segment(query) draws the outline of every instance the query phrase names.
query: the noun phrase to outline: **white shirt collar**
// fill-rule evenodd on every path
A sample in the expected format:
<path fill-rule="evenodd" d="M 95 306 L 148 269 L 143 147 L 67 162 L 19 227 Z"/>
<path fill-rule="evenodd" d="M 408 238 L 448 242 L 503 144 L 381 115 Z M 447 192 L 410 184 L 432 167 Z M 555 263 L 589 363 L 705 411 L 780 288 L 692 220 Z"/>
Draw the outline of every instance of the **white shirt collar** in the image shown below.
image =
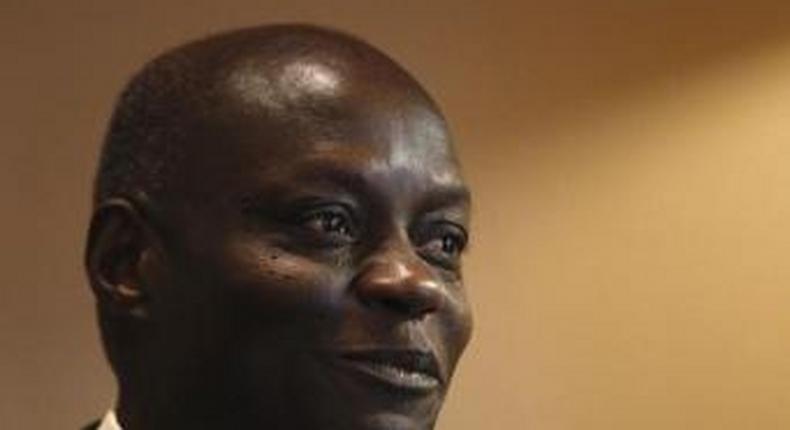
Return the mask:
<path fill-rule="evenodd" d="M 114 410 L 109 410 L 105 415 L 102 420 L 97 430 L 123 430 L 117 420 L 116 414 L 115 414 Z"/>

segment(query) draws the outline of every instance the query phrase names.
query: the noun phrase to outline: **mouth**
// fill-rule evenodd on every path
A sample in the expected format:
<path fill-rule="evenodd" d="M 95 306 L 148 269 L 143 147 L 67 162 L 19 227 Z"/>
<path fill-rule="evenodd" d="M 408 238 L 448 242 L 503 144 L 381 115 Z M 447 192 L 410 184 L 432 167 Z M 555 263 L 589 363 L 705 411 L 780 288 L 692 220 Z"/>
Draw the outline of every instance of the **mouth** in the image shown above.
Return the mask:
<path fill-rule="evenodd" d="M 339 355 L 341 364 L 379 383 L 386 385 L 391 389 L 416 393 L 425 393 L 434 392 L 442 386 L 442 379 L 438 361 L 433 353 L 417 350 L 384 350 L 377 349 L 370 350 L 346 352 Z"/>

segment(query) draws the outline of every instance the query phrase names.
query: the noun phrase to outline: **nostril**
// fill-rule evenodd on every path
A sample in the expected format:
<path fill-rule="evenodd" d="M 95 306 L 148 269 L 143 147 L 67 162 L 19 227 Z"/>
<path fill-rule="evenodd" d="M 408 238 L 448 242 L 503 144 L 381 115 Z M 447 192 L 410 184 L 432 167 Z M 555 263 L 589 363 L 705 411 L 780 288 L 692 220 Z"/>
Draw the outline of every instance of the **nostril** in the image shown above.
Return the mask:
<path fill-rule="evenodd" d="M 407 298 L 387 298 L 379 301 L 381 306 L 397 313 L 414 317 L 420 316 L 431 312 L 437 309 L 437 307 L 433 301 L 427 301 L 417 297 L 409 297 Z"/>
<path fill-rule="evenodd" d="M 443 295 L 438 285 L 433 282 L 420 282 L 412 279 L 395 282 L 369 283 L 358 286 L 357 293 L 361 301 L 371 308 L 383 310 L 410 318 L 416 318 L 435 311 L 439 309 L 443 302 Z"/>
<path fill-rule="evenodd" d="M 371 309 L 382 310 L 408 318 L 418 318 L 424 315 L 435 311 L 440 308 L 444 298 L 441 285 L 433 276 L 431 272 L 420 267 L 418 262 L 408 264 L 398 260 L 385 260 L 371 261 L 364 269 L 355 280 L 352 287 L 359 300 Z"/>
<path fill-rule="evenodd" d="M 387 298 L 380 300 L 380 304 L 384 307 L 399 313 L 410 313 L 409 310 L 411 307 L 410 305 L 402 300 L 398 299 L 390 298 Z"/>

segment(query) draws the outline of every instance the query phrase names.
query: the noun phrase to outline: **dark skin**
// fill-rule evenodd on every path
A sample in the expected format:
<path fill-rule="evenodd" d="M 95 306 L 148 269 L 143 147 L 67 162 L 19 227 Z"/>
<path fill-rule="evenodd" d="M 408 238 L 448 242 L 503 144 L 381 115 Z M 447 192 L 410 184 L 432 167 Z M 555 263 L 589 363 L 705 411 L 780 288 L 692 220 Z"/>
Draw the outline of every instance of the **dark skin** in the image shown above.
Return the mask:
<path fill-rule="evenodd" d="M 100 201 L 93 216 L 86 260 L 90 279 L 98 300 L 105 340 L 119 381 L 118 417 L 125 430 L 180 428 L 210 429 L 432 429 L 455 366 L 471 334 L 471 315 L 461 277 L 461 255 L 468 238 L 469 193 L 460 174 L 443 118 L 418 85 L 392 66 L 372 60 L 356 61 L 329 53 L 308 52 L 289 55 L 274 62 L 258 55 L 225 67 L 219 98 L 209 120 L 212 126 L 194 137 L 167 199 L 155 199 L 145 193 Z"/>

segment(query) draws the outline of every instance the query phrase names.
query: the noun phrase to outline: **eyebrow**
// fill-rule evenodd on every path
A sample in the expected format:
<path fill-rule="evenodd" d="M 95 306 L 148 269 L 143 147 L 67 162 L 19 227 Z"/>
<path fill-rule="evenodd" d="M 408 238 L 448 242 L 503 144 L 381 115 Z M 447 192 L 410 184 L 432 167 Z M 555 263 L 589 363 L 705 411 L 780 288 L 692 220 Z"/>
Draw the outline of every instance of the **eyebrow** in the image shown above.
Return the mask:
<path fill-rule="evenodd" d="M 295 190 L 304 189 L 300 186 L 296 186 L 293 182 L 308 181 L 310 185 L 319 187 L 326 186 L 353 194 L 374 195 L 375 192 L 362 176 L 344 169 L 341 164 L 333 162 L 322 162 L 320 163 L 312 163 L 308 168 L 301 168 L 296 171 L 289 170 L 288 166 L 279 166 L 273 170 L 273 180 L 263 185 L 259 185 L 241 195 L 237 201 L 245 212 L 251 210 L 257 211 L 268 208 L 279 203 Z"/>
<path fill-rule="evenodd" d="M 323 160 L 319 162 L 312 162 L 296 171 L 294 175 L 288 179 L 307 180 L 319 184 L 327 184 L 355 193 L 365 195 L 373 195 L 377 192 L 366 179 L 363 175 L 358 172 L 351 171 L 338 161 L 327 161 Z"/>
<path fill-rule="evenodd" d="M 422 203 L 419 206 L 419 211 L 427 213 L 450 207 L 457 206 L 463 206 L 467 208 L 471 205 L 471 195 L 470 191 L 465 185 L 459 184 L 438 187 L 428 192 L 426 196 L 422 199 Z"/>
<path fill-rule="evenodd" d="M 297 172 L 296 177 L 302 179 L 314 179 L 318 182 L 326 182 L 352 192 L 364 195 L 374 195 L 378 192 L 362 174 L 346 169 L 341 162 L 321 160 L 310 164 L 304 171 Z M 471 204 L 471 193 L 467 186 L 460 181 L 439 185 L 427 191 L 417 208 L 424 212 L 430 212 L 444 207 L 462 204 L 467 206 Z"/>
<path fill-rule="evenodd" d="M 242 197 L 242 205 L 247 208 L 264 206 L 276 202 L 277 198 L 286 194 L 295 188 L 292 182 L 306 180 L 317 186 L 326 186 L 333 187 L 352 194 L 364 196 L 368 199 L 377 199 L 382 194 L 359 172 L 349 170 L 342 161 L 330 160 L 321 160 L 308 163 L 295 171 L 289 170 L 287 166 L 274 170 L 282 172 L 279 178 L 275 178 L 274 183 L 268 185 L 264 188 L 256 190 Z M 455 206 L 462 206 L 467 209 L 471 204 L 471 194 L 467 186 L 460 181 L 442 184 L 427 190 L 414 207 L 416 211 L 422 213 L 428 213 Z"/>

